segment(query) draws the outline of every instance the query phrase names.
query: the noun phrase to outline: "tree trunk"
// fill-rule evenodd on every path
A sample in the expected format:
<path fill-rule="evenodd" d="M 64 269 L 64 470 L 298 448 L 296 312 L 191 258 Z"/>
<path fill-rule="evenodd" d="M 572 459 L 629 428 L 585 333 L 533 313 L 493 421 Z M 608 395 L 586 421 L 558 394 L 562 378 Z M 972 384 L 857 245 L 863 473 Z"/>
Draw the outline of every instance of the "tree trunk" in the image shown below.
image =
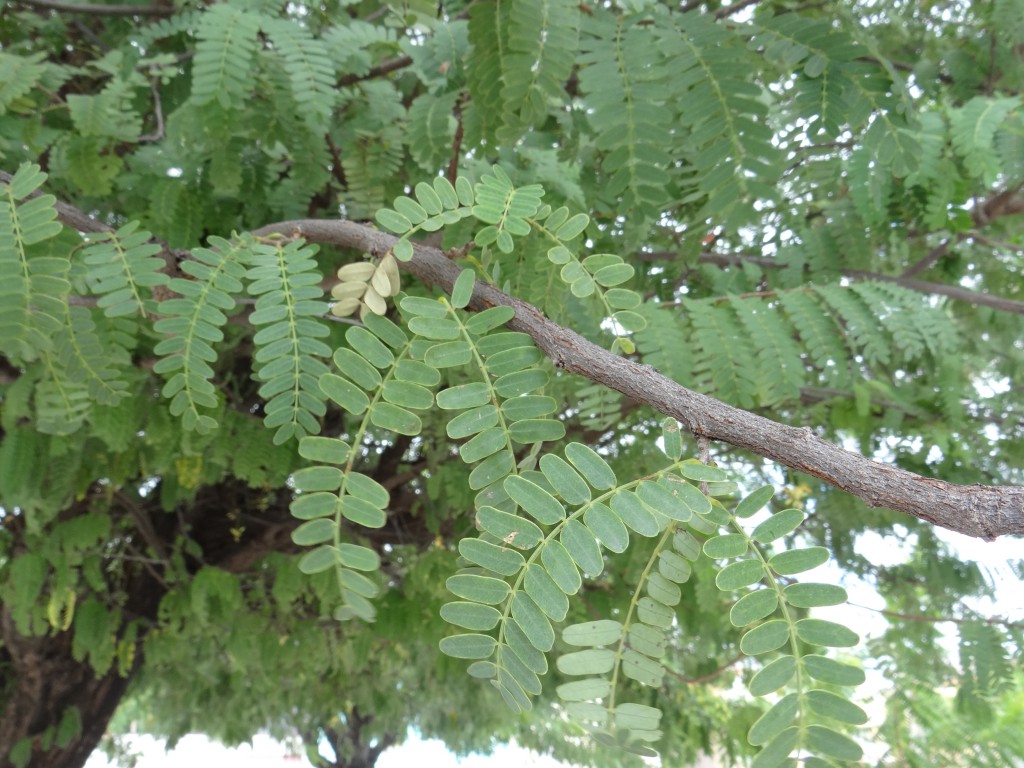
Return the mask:
<path fill-rule="evenodd" d="M 99 743 L 135 672 L 141 668 L 145 634 L 157 619 L 158 608 L 168 589 L 158 566 L 151 568 L 138 566 L 123 575 L 128 588 L 123 605 L 124 614 L 139 619 L 136 652 L 129 674 L 121 677 L 116 668 L 98 678 L 88 660 L 76 661 L 73 655 L 74 628 L 41 636 L 24 636 L 17 631 L 9 605 L 0 608 L 0 768 L 14 768 L 9 751 L 27 738 L 32 746 L 28 768 L 81 768 Z M 295 525 L 288 512 L 289 492 L 285 488 L 274 493 L 274 501 L 262 514 L 263 526 L 255 526 L 239 539 L 233 536 L 228 519 L 208 512 L 229 502 L 241 509 L 255 509 L 267 496 L 265 491 L 252 489 L 233 478 L 201 489 L 191 504 L 172 515 L 160 509 L 157 492 L 134 500 L 130 516 L 150 551 L 165 559 L 178 536 L 189 533 L 202 550 L 204 562 L 191 564 L 196 568 L 203 564 L 240 574 L 271 552 L 291 548 L 289 532 Z M 53 737 L 68 707 L 77 707 L 82 728 L 61 748 Z M 23 548 L 23 529 L 16 518 L 5 529 L 14 542 L 10 552 L 15 553 Z M 61 517 L 72 517 L 80 511 L 76 503 Z M 113 508 L 112 515 L 124 514 L 124 510 Z"/>
<path fill-rule="evenodd" d="M 17 632 L 9 611 L 5 608 L 0 616 L 0 633 L 3 645 L 0 659 L 7 668 L 4 677 L 11 682 L 5 707 L 0 715 L 0 767 L 12 768 L 9 751 L 26 737 L 31 740 L 30 768 L 81 768 L 100 741 L 138 665 L 137 660 L 128 676 L 121 676 L 115 669 L 99 679 L 87 661 L 75 661 L 71 653 L 72 633 L 68 631 L 45 637 L 25 637 Z M 58 725 L 69 707 L 76 707 L 81 717 L 81 729 L 61 748 L 54 742 L 49 750 L 45 749 L 44 734 Z"/>
<path fill-rule="evenodd" d="M 356 708 L 344 718 L 339 727 L 322 726 L 321 730 L 335 752 L 335 763 L 324 762 L 335 768 L 374 768 L 381 753 L 398 741 L 393 733 L 385 733 L 375 736 L 369 735 L 364 731 L 373 723 L 373 715 L 362 715 Z M 316 743 L 316 738 L 306 737 L 307 743 Z"/>

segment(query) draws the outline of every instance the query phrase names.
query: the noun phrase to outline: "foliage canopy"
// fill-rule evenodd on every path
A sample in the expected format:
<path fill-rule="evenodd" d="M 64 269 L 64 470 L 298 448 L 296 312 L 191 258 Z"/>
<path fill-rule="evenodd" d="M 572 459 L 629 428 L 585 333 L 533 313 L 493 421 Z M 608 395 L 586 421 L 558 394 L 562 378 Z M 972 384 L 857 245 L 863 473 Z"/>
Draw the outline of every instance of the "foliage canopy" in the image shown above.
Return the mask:
<path fill-rule="evenodd" d="M 170 3 L 142 6 L 16 0 L 0 14 L 0 581 L 0 764 L 81 766 L 113 717 L 175 738 L 193 729 L 238 742 L 262 728 L 333 748 L 335 765 L 369 766 L 411 726 L 467 751 L 510 738 L 592 765 L 623 765 L 643 754 L 680 766 L 703 752 L 759 766 L 848 764 L 863 758 L 894 765 L 1005 764 L 1022 757 L 1020 621 L 978 614 L 976 599 L 993 596 L 991 574 L 955 556 L 937 526 L 985 539 L 1024 533 L 1024 417 L 1014 385 L 1023 373 L 1024 23 L 1016 2 L 621 2 L 593 6 L 565 0 Z M 886 629 L 861 649 L 837 582 L 871 585 L 884 605 Z M 875 695 L 876 719 L 866 728 L 864 672 L 884 672 L 892 688 Z M 900 551 L 897 564 L 877 555 L 876 540 Z"/>

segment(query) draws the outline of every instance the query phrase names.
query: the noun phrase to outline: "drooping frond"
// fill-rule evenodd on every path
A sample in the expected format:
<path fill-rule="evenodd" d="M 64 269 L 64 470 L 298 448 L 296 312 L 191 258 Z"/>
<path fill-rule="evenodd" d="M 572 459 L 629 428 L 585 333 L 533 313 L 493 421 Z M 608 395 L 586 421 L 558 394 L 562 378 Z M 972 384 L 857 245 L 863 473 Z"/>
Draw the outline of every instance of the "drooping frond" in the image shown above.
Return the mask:
<path fill-rule="evenodd" d="M 842 286 L 833 285 L 819 287 L 816 292 L 835 315 L 837 322 L 841 323 L 848 344 L 856 345 L 869 363 L 887 364 L 891 358 L 891 347 L 888 339 L 869 306 L 855 293 Z"/>
<path fill-rule="evenodd" d="M 969 171 L 987 186 L 993 184 L 1001 172 L 1003 167 L 994 144 L 994 138 L 998 129 L 1005 125 L 1011 114 L 1021 111 L 1020 100 L 1012 97 L 993 98 L 978 96 L 962 107 L 952 111 L 950 118 L 953 147 L 962 158 Z"/>
<path fill-rule="evenodd" d="M 442 93 L 451 84 L 464 82 L 465 73 L 464 69 L 466 56 L 469 49 L 468 22 L 462 19 L 458 19 L 436 29 L 433 35 L 422 45 L 404 45 L 405 52 L 411 56 L 414 62 L 413 66 L 420 78 L 432 89 L 439 89 Z"/>
<path fill-rule="evenodd" d="M 601 169 L 604 209 L 625 217 L 629 226 L 642 232 L 664 207 L 672 195 L 668 169 L 674 165 L 665 148 L 672 145 L 670 133 L 671 113 L 665 106 L 669 95 L 665 64 L 657 47 L 650 45 L 641 25 L 642 18 L 618 15 L 603 9 L 596 9 L 584 18 L 580 37 L 579 80 L 595 136 L 596 147 L 601 151 Z"/>
<path fill-rule="evenodd" d="M 45 64 L 46 54 L 41 52 L 26 56 L 16 55 L 6 52 L 0 52 L 0 116 L 9 111 L 20 111 L 23 105 L 21 101 L 39 82 L 49 67 Z"/>
<path fill-rule="evenodd" d="M 192 98 L 195 104 L 200 105 L 215 101 L 225 109 L 242 104 L 249 89 L 250 69 L 257 46 L 257 40 L 261 19 L 257 14 L 230 4 L 217 4 L 208 7 L 199 20 L 198 39 L 192 74 Z"/>
<path fill-rule="evenodd" d="M 703 301 L 685 301 L 684 306 L 688 313 L 693 332 L 691 341 L 698 351 L 695 373 L 708 377 L 717 396 L 740 407 L 750 407 L 757 401 L 758 385 L 756 372 L 750 364 L 754 352 L 748 339 L 741 329 L 734 311 L 730 308 Z"/>
<path fill-rule="evenodd" d="M 320 432 L 319 418 L 325 414 L 324 397 L 316 381 L 328 369 L 321 359 L 330 357 L 332 350 L 321 339 L 329 335 L 326 325 L 318 319 L 328 311 L 319 283 L 321 279 L 314 256 L 318 248 L 294 241 L 289 243 L 277 242 L 258 242 L 253 244 L 248 255 L 248 292 L 258 297 L 249 321 L 259 329 L 254 338 L 254 376 L 262 383 L 258 393 L 266 400 L 264 407 L 266 427 L 277 429 L 274 439 L 276 444 Z"/>
<path fill-rule="evenodd" d="M 692 195 L 705 201 L 697 216 L 736 225 L 744 222 L 736 205 L 753 199 L 770 202 L 776 197 L 775 188 L 781 168 L 781 157 L 773 142 L 773 129 L 768 123 L 768 110 L 761 88 L 750 76 L 755 69 L 742 39 L 726 26 L 712 21 L 707 14 L 694 12 L 678 16 L 673 34 L 663 37 L 665 50 L 672 63 L 671 87 L 679 121 L 690 133 L 683 139 L 688 167 L 684 168 Z"/>
<path fill-rule="evenodd" d="M 795 80 L 794 106 L 798 113 L 806 116 L 809 135 L 834 138 L 846 129 L 858 133 L 865 129 L 862 139 L 863 144 L 878 162 L 898 176 L 904 176 L 915 168 L 918 147 L 911 134 L 904 105 L 895 92 L 890 76 L 880 65 L 866 62 L 867 50 L 846 33 L 837 29 L 826 20 L 810 20 L 800 14 L 790 13 L 762 20 L 755 29 L 751 44 L 777 63 L 787 76 L 800 64 Z"/>
<path fill-rule="evenodd" d="M 98 303 L 107 317 L 135 314 L 147 315 L 147 308 L 152 311 L 152 301 L 149 295 L 149 289 L 167 284 L 169 278 L 161 271 L 165 266 L 164 260 L 155 257 L 161 251 L 160 246 L 153 242 L 151 232 L 138 229 L 138 222 L 131 222 L 113 233 L 93 235 L 91 239 L 95 241 L 82 252 L 82 260 L 87 265 L 86 280 L 94 294 L 101 296 Z"/>
<path fill-rule="evenodd" d="M 120 78 L 114 78 L 98 93 L 93 95 L 69 94 L 67 100 L 69 111 L 74 124 L 80 136 L 95 136 L 131 142 L 137 140 L 141 132 L 142 118 L 133 105 L 136 85 Z"/>
<path fill-rule="evenodd" d="M 472 97 L 471 112 L 482 136 L 492 141 L 504 123 L 504 102 L 502 96 L 502 86 L 507 71 L 509 10 L 510 0 L 496 0 L 496 2 L 480 3 L 471 5 L 468 29 L 469 41 L 471 45 L 466 64 L 467 84 Z"/>
<path fill-rule="evenodd" d="M 212 345 L 224 339 L 222 328 L 228 321 L 227 313 L 236 307 L 235 297 L 242 289 L 241 279 L 245 273 L 243 263 L 249 251 L 246 244 L 211 237 L 210 248 L 197 248 L 192 251 L 192 259 L 182 263 L 181 270 L 194 279 L 174 278 L 169 282 L 169 288 L 179 294 L 179 298 L 165 300 L 157 307 L 162 319 L 155 323 L 154 330 L 172 335 L 158 344 L 153 351 L 164 358 L 154 365 L 155 373 L 172 374 L 162 390 L 163 397 L 171 398 L 171 414 L 181 417 L 184 428 L 205 433 L 217 428 L 217 421 L 206 412 L 218 406 L 218 400 L 212 380 L 214 371 L 211 365 L 219 359 Z"/>
<path fill-rule="evenodd" d="M 741 299 L 733 298 L 730 303 L 738 318 L 743 331 L 755 351 L 755 368 L 753 374 L 758 384 L 760 403 L 771 404 L 796 398 L 805 382 L 806 370 L 800 348 L 794 340 L 794 330 L 789 324 L 785 316 L 765 302 L 755 299 Z"/>
<path fill-rule="evenodd" d="M 280 54 L 291 85 L 290 92 L 295 103 L 297 113 L 312 132 L 319 134 L 327 129 L 337 98 L 338 91 L 335 82 L 335 68 L 323 43 L 314 37 L 304 28 L 289 20 L 270 20 L 262 22 L 263 29 L 269 36 L 276 51 Z"/>
<path fill-rule="evenodd" d="M 123 370 L 130 365 L 130 357 L 125 350 L 113 344 L 103 344 L 96 332 L 96 327 L 90 312 L 86 307 L 68 306 L 63 328 L 56 341 L 57 357 L 68 380 L 85 384 L 90 398 L 100 405 L 115 405 L 128 395 L 126 382 L 122 378 Z"/>
<path fill-rule="evenodd" d="M 793 580 L 792 576 L 814 569 L 829 558 L 823 547 L 787 548 L 777 543 L 803 523 L 806 514 L 798 509 L 783 509 L 749 530 L 740 522 L 754 515 L 768 503 L 774 490 L 766 485 L 740 501 L 731 515 L 715 509 L 707 517 L 732 531 L 708 539 L 701 548 L 708 557 L 733 561 L 719 570 L 714 583 L 721 591 L 743 592 L 732 605 L 729 618 L 734 627 L 748 628 L 739 642 L 740 651 L 749 656 L 763 656 L 783 647 L 787 650 L 766 665 L 748 682 L 754 696 L 764 696 L 788 687 L 791 691 L 779 697 L 748 731 L 748 742 L 761 749 L 754 761 L 755 766 L 778 765 L 795 751 L 841 761 L 857 761 L 863 756 L 862 747 L 843 732 L 867 722 L 867 715 L 859 706 L 834 691 L 834 687 L 855 686 L 864 682 L 863 670 L 822 654 L 826 648 L 848 648 L 859 644 L 859 635 L 840 623 L 814 618 L 805 618 L 807 609 L 844 604 L 847 600 L 846 590 L 836 585 Z"/>
<path fill-rule="evenodd" d="M 393 195 L 402 191 L 401 170 L 405 152 L 404 136 L 406 112 L 399 92 L 383 83 L 372 81 L 342 94 L 343 108 L 353 115 L 346 130 L 342 134 L 339 146 L 347 188 L 340 198 L 347 216 L 354 219 L 370 219 Z M 329 160 L 319 137 L 311 137 L 311 146 L 319 147 L 317 178 L 326 178 L 323 168 Z M 317 191 L 315 186 L 308 186 L 310 193 Z M 304 182 L 300 175 L 296 180 Z"/>
<path fill-rule="evenodd" d="M 410 152 L 423 171 L 433 173 L 444 166 L 450 159 L 455 128 L 455 121 L 453 111 L 459 94 L 453 92 L 439 97 L 429 94 L 425 94 L 413 102 L 409 110 L 408 134 L 407 139 Z"/>
<path fill-rule="evenodd" d="M 822 372 L 827 383 L 840 387 L 845 386 L 849 381 L 849 370 L 844 361 L 847 355 L 843 340 L 835 323 L 810 294 L 802 291 L 791 291 L 783 294 L 780 298 L 780 302 L 790 321 L 799 331 L 800 340 L 812 363 Z"/>
<path fill-rule="evenodd" d="M 63 227 L 56 220 L 55 199 L 51 194 L 28 198 L 47 179 L 37 165 L 23 164 L 14 175 L 10 183 L 0 187 L 0 351 L 17 359 L 28 360 L 35 358 L 39 351 L 51 348 L 50 335 L 60 328 L 64 304 L 71 287 L 66 278 L 69 262 L 64 258 L 32 255 L 32 247 L 57 235 Z"/>
<path fill-rule="evenodd" d="M 503 80 L 500 94 L 503 104 L 503 126 L 497 131 L 498 140 L 507 143 L 514 142 L 526 129 L 542 124 L 549 112 L 549 103 L 559 104 L 565 100 L 565 84 L 571 74 L 576 56 L 580 13 L 579 4 L 570 0 L 509 0 L 507 52 L 503 59 Z"/>

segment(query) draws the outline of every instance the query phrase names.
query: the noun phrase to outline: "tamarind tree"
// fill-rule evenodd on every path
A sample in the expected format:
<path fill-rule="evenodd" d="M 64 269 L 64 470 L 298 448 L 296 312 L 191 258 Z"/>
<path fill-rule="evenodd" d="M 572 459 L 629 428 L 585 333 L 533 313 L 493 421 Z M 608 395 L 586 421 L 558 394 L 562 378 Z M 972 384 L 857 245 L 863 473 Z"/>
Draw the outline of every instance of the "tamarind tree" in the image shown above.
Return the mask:
<path fill-rule="evenodd" d="M 80 767 L 109 731 L 135 726 L 173 739 L 195 729 L 236 744 L 259 730 L 300 739 L 322 764 L 368 767 L 413 727 L 465 752 L 509 739 L 591 765 L 629 765 L 660 753 L 665 765 L 684 765 L 701 754 L 752 765 L 1006 765 L 1023 757 L 1021 617 L 983 614 L 995 564 L 962 561 L 939 529 L 985 540 L 1024 534 L 1024 411 L 1016 391 L 1023 367 L 1024 24 L 1016 2 L 575 2 L 571 0 L 378 0 L 165 2 L 148 5 L 7 0 L 0 24 L 0 765 Z M 863 644 L 842 583 L 875 590 L 885 628 Z"/>

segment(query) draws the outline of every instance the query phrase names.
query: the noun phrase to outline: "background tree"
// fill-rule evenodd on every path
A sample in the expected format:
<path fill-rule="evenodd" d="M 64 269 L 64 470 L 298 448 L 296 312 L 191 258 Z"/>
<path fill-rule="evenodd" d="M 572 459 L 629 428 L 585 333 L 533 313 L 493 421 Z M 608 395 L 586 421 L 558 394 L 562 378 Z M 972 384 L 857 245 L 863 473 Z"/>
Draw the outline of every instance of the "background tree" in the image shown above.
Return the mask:
<path fill-rule="evenodd" d="M 600 766 L 657 749 L 674 765 L 707 751 L 764 765 L 858 759 L 864 743 L 883 764 L 1005 764 L 1020 755 L 1020 617 L 979 616 L 972 599 L 992 596 L 992 576 L 953 554 L 939 527 L 988 540 L 1024 532 L 1024 422 L 1014 385 L 1021 374 L 1024 25 L 1016 3 L 663 3 L 640 0 L 596 7 L 564 0 L 478 2 L 164 3 L 148 6 L 17 0 L 0 14 L 0 596 L 0 759 L 16 765 L 81 766 L 116 713 L 173 738 L 196 728 L 233 743 L 261 728 L 334 744 L 338 765 L 366 766 L 413 726 L 461 751 L 511 738 Z M 858 731 L 856 633 L 810 613 L 845 600 L 845 591 L 802 574 L 830 556 L 846 577 L 871 583 L 885 600 L 889 629 L 861 657 L 890 680 L 883 722 Z M 905 554 L 894 567 L 871 555 L 878 535 Z M 752 695 L 736 702 L 737 678 Z"/>

